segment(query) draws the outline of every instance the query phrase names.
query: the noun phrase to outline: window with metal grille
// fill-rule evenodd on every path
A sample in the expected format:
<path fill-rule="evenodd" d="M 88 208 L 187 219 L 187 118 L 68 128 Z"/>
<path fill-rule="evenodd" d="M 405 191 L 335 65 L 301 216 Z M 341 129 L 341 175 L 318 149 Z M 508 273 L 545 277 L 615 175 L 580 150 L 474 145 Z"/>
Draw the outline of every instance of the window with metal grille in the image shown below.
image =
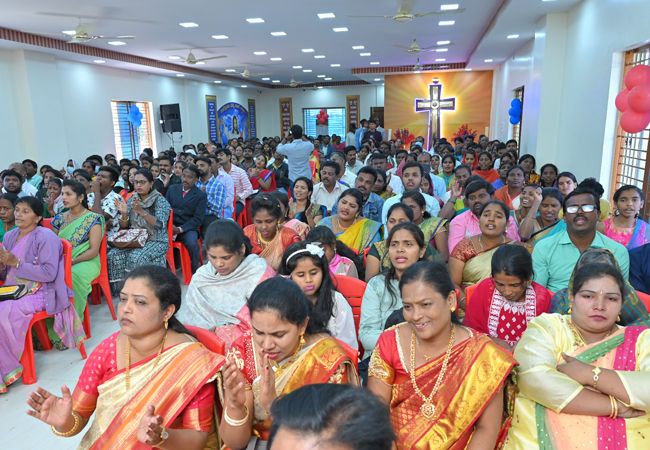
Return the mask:
<path fill-rule="evenodd" d="M 316 137 L 318 136 L 317 129 L 317 116 L 322 109 L 324 109 L 329 116 L 328 123 L 328 134 L 330 135 L 335 134 L 342 137 L 344 141 L 347 128 L 345 124 L 346 118 L 346 108 L 304 108 L 303 113 L 304 128 L 306 136 Z"/>
<path fill-rule="evenodd" d="M 124 158 L 137 159 L 144 148 L 152 148 L 155 156 L 157 153 L 155 147 L 155 140 L 152 135 L 151 118 L 151 107 L 149 102 L 111 101 L 112 114 L 114 127 L 114 132 L 116 151 L 118 159 Z M 136 129 L 128 119 L 128 115 L 132 106 L 137 106 L 143 116 L 141 121 L 141 125 Z"/>
<path fill-rule="evenodd" d="M 521 129 L 523 121 L 523 113 L 524 91 L 524 86 L 521 87 L 514 90 L 514 98 L 521 100 L 522 104 L 522 114 L 519 123 L 513 126 L 511 139 L 515 139 L 520 150 L 521 150 Z"/>
<path fill-rule="evenodd" d="M 624 185 L 633 185 L 642 189 L 646 202 L 642 211 L 644 219 L 648 221 L 650 214 L 650 204 L 647 200 L 650 192 L 649 175 L 647 168 L 647 155 L 650 138 L 650 128 L 635 134 L 624 132 L 619 123 L 617 130 L 617 136 L 615 144 L 611 190 L 611 195 L 620 187 Z M 633 67 L 639 65 L 650 65 L 650 46 L 640 48 L 626 52 L 624 75 Z"/>

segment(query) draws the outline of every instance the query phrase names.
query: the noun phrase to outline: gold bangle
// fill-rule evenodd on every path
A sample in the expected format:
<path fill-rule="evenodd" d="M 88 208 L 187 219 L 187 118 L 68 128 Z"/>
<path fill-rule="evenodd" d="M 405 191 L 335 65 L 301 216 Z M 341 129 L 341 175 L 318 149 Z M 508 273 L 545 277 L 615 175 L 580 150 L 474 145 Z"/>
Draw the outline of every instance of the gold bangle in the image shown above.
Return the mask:
<path fill-rule="evenodd" d="M 239 427 L 244 425 L 247 423 L 249 416 L 249 410 L 245 404 L 244 406 L 246 411 L 246 415 L 243 419 L 239 420 L 234 419 L 229 416 L 227 411 L 227 407 L 224 408 L 224 417 L 227 424 L 234 427 Z"/>
<path fill-rule="evenodd" d="M 54 426 L 50 426 L 53 433 L 57 436 L 62 437 L 69 437 L 76 433 L 78 429 L 81 422 L 81 418 L 78 413 L 76 413 L 73 409 L 72 413 L 71 413 L 75 421 L 73 428 L 67 432 L 63 433 L 57 431 Z"/>
<path fill-rule="evenodd" d="M 618 403 L 616 398 L 612 396 L 610 396 L 614 406 L 614 410 L 612 416 L 609 418 L 613 419 L 616 419 L 618 415 Z"/>
<path fill-rule="evenodd" d="M 614 397 L 611 395 L 609 395 L 611 410 L 610 414 L 608 417 L 611 419 L 615 418 L 614 413 L 615 415 L 615 410 L 617 409 Z"/>

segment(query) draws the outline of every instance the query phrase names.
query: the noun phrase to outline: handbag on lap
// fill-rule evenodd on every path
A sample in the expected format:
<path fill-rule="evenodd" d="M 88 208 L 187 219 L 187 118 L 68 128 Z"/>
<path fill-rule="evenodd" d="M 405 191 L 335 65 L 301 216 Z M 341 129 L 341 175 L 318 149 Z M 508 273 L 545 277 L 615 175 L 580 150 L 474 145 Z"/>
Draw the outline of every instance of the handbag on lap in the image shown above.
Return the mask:
<path fill-rule="evenodd" d="M 148 231 L 145 229 L 122 229 L 117 232 L 109 239 L 107 240 L 107 244 L 111 247 L 123 249 L 136 248 L 143 248 L 147 241 L 148 237 Z"/>

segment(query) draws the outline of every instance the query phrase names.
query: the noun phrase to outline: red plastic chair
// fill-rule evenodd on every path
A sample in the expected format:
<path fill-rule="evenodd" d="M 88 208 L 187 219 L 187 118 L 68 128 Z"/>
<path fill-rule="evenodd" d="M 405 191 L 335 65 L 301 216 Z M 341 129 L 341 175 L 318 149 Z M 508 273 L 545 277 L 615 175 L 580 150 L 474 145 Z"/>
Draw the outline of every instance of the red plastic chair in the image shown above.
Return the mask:
<path fill-rule="evenodd" d="M 335 287 L 335 289 L 345 297 L 352 309 L 356 333 L 358 340 L 361 306 L 366 287 L 366 283 L 356 278 L 342 275 L 332 275 Z M 359 341 L 359 354 L 364 349 Z"/>
<path fill-rule="evenodd" d="M 363 251 L 363 261 L 364 267 L 366 266 L 367 256 L 371 248 L 370 246 Z"/>
<path fill-rule="evenodd" d="M 167 227 L 168 235 L 168 239 L 169 243 L 166 255 L 166 259 L 171 271 L 176 274 L 174 258 L 173 249 L 173 210 L 174 209 L 170 210 L 170 215 L 168 221 Z"/>
<path fill-rule="evenodd" d="M 465 310 L 467 310 L 468 304 L 471 297 L 476 289 L 478 285 L 476 283 L 475 285 L 469 286 L 465 288 L 465 295 L 466 293 L 465 302 Z M 459 295 L 458 290 L 457 291 L 457 295 Z"/>
<path fill-rule="evenodd" d="M 650 311 L 650 295 L 647 294 L 637 290 L 636 292 L 640 300 L 645 306 L 648 311 Z"/>
<path fill-rule="evenodd" d="M 117 320 L 117 319 L 111 294 L 107 269 L 106 244 L 106 233 L 104 233 L 100 249 L 100 261 L 101 265 L 100 274 L 91 284 L 92 288 L 91 295 L 92 304 L 101 304 L 101 295 L 103 294 L 109 307 L 113 320 Z M 89 329 L 87 335 L 90 337 Z"/>
<path fill-rule="evenodd" d="M 33 343 L 31 330 L 34 329 L 45 350 L 52 350 L 52 345 L 49 339 L 47 329 L 43 320 L 52 316 L 48 315 L 46 311 L 35 313 L 31 320 L 26 334 L 25 347 L 20 362 L 23 367 L 22 381 L 26 385 L 36 384 L 37 380 L 35 369 Z M 63 246 L 63 250 L 65 273 L 65 279 L 66 285 L 72 289 L 71 257 L 72 249 L 71 245 L 66 239 L 61 239 Z M 83 360 L 86 359 L 87 355 L 83 342 L 79 348 Z M 70 303 L 74 308 L 74 298 L 70 297 Z"/>
<path fill-rule="evenodd" d="M 225 356 L 225 342 L 218 337 L 212 332 L 203 328 L 189 325 L 185 325 L 186 328 L 194 334 L 199 341 L 209 350 L 215 353 Z"/>
<path fill-rule="evenodd" d="M 42 222 L 42 226 L 51 230 L 52 228 L 51 224 L 52 220 L 52 218 L 48 218 L 50 219 L 43 219 Z"/>
<path fill-rule="evenodd" d="M 185 285 L 189 285 L 192 277 L 191 264 L 189 253 L 185 247 L 179 242 L 175 242 L 173 239 L 173 210 L 170 210 L 170 215 L 167 226 L 169 245 L 166 255 L 166 259 L 169 266 L 173 273 L 176 274 L 174 255 L 173 249 L 178 249 L 179 251 L 181 262 L 181 269 L 183 273 L 183 280 Z M 203 265 L 202 244 L 201 240 L 199 236 L 198 243 L 201 250 L 200 253 L 200 261 Z"/>

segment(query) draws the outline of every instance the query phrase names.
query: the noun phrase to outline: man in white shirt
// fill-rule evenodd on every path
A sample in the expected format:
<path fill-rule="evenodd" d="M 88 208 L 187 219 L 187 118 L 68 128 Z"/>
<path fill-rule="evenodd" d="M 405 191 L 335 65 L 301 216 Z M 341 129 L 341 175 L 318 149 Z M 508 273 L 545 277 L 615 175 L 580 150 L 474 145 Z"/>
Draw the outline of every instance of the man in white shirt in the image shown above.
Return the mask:
<path fill-rule="evenodd" d="M 346 171 L 349 171 L 356 175 L 361 168 L 364 167 L 364 164 L 357 160 L 357 151 L 355 146 L 349 146 L 344 149 L 347 163 L 345 167 Z"/>
<path fill-rule="evenodd" d="M 89 207 L 94 213 L 103 215 L 105 220 L 105 226 L 107 239 L 111 238 L 119 231 L 120 227 L 118 216 L 119 212 L 115 204 L 115 200 L 122 197 L 112 190 L 120 177 L 119 171 L 110 166 L 101 166 L 98 172 L 95 180 L 90 183 L 92 192 L 88 197 L 88 203 Z"/>
<path fill-rule="evenodd" d="M 311 153 L 314 149 L 314 145 L 305 138 L 302 127 L 298 125 L 292 125 L 290 132 L 285 133 L 285 136 L 275 150 L 281 154 L 286 156 L 289 169 L 289 177 L 291 184 L 291 189 L 296 179 L 300 177 L 312 178 L 311 169 L 309 162 Z"/>
<path fill-rule="evenodd" d="M 312 204 L 317 204 L 324 205 L 329 213 L 340 196 L 345 189 L 342 184 L 338 182 L 338 174 L 341 169 L 338 163 L 331 161 L 326 161 L 322 163 L 320 172 L 321 182 L 315 185 L 314 188 L 311 199 Z"/>
<path fill-rule="evenodd" d="M 356 126 L 354 123 L 350 123 L 352 124 L 349 124 L 349 130 L 347 134 L 346 135 L 345 142 L 346 146 L 355 146 L 356 149 Z"/>
<path fill-rule="evenodd" d="M 21 163 L 16 162 L 11 164 L 8 168 L 8 170 L 14 172 L 14 179 L 17 174 L 20 188 L 17 192 L 12 191 L 5 186 L 5 191 L 14 193 L 20 197 L 25 196 L 36 196 L 38 190 L 33 186 L 26 181 L 26 170 L 25 166 Z M 5 180 L 3 176 L 3 184 L 5 184 Z M 9 183 L 13 185 L 17 183 Z M 18 186 L 14 187 L 14 189 Z"/>
<path fill-rule="evenodd" d="M 386 172 L 388 177 L 388 184 L 392 189 L 393 193 L 396 195 L 401 195 L 404 189 L 401 179 L 393 172 L 388 171 L 387 168 L 388 164 L 387 159 L 387 155 L 380 153 L 374 153 L 370 158 L 369 165 L 374 168 L 378 168 Z"/>
<path fill-rule="evenodd" d="M 338 176 L 339 180 L 347 186 L 347 187 L 352 188 L 355 186 L 356 179 L 356 175 L 347 170 L 346 165 L 346 160 L 344 155 L 342 151 L 336 151 L 331 154 L 330 160 L 335 162 L 339 164 L 342 169 Z"/>
<path fill-rule="evenodd" d="M 402 173 L 402 181 L 405 191 L 416 190 L 420 190 L 423 173 L 422 165 L 414 161 L 410 161 L 403 166 Z M 431 215 L 433 217 L 437 217 L 440 210 L 440 204 L 434 197 L 423 193 L 427 206 L 427 210 Z M 387 200 L 384 204 L 382 215 L 382 221 L 386 226 L 387 222 L 387 215 L 392 205 L 401 201 L 401 196 L 396 195 Z"/>

